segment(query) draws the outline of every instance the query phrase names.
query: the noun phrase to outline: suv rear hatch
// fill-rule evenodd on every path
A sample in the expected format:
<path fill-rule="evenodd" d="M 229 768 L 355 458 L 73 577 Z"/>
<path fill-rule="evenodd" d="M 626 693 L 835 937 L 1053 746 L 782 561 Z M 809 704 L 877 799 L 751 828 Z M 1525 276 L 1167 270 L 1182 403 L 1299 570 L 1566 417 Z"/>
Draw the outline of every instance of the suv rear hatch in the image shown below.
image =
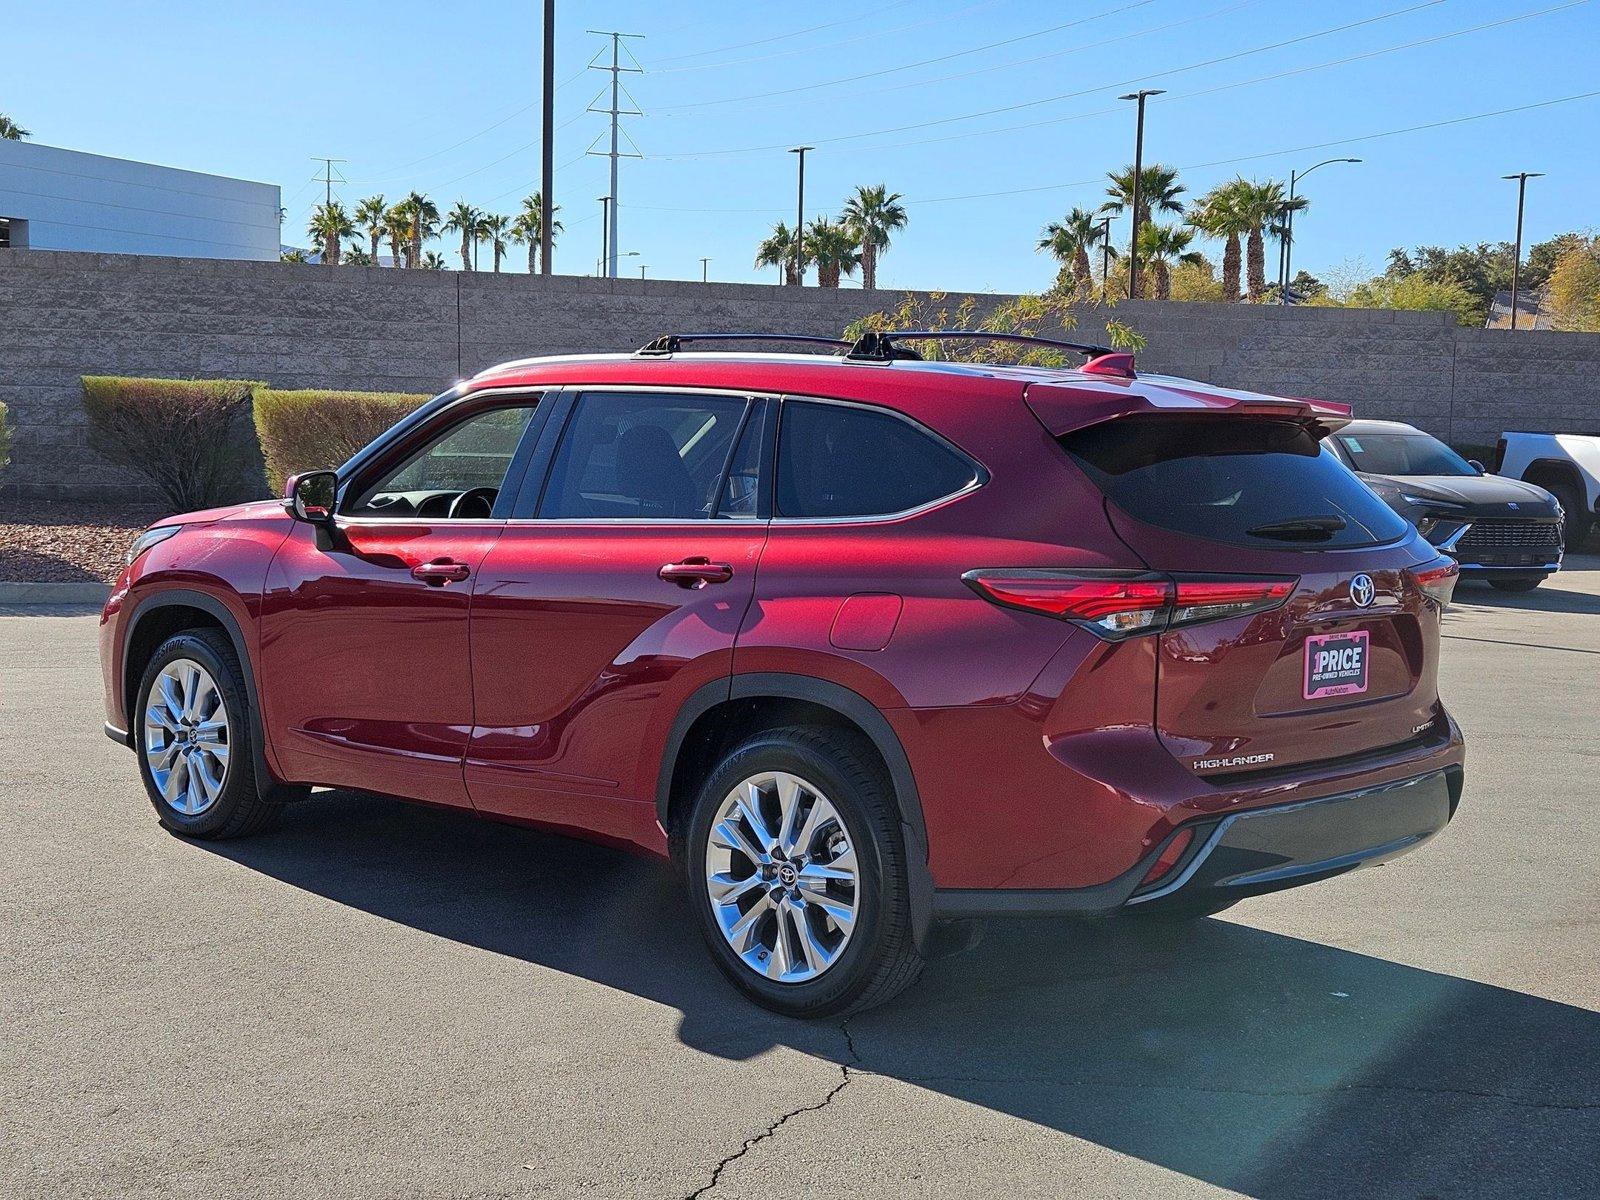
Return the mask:
<path fill-rule="evenodd" d="M 1198 774 L 1211 778 L 1356 757 L 1427 738 L 1442 721 L 1436 690 L 1439 606 L 1417 574 L 1435 563 L 1408 525 L 1319 444 L 1327 429 L 1309 406 L 1267 400 L 1262 405 L 1196 412 L 1132 412 L 1058 434 L 1058 440 L 1105 496 L 1108 518 L 1120 538 L 1153 570 L 1177 580 L 1173 618 L 1159 637 L 1155 725 L 1169 752 Z M 1214 605 L 1185 621 L 1185 581 L 1197 596 L 1217 595 L 1204 585 L 1239 584 L 1240 614 L 1217 617 Z"/>

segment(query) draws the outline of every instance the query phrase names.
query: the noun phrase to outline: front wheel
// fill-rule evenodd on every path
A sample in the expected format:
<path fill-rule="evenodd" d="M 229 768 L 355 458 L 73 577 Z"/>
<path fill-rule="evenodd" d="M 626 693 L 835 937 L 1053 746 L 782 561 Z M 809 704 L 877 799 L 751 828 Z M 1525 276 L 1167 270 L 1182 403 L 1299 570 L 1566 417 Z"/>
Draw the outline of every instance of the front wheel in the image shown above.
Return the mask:
<path fill-rule="evenodd" d="M 914 981 L 923 965 L 912 936 L 905 848 L 892 792 L 861 741 L 846 733 L 810 727 L 792 727 L 759 733 L 732 750 L 704 782 L 678 843 L 692 907 L 713 959 L 735 985 L 762 1006 L 791 1016 L 813 1018 L 858 1011 L 886 1001 Z"/>
<path fill-rule="evenodd" d="M 1564 515 L 1562 534 L 1565 549 L 1573 552 L 1580 551 L 1591 530 L 1593 518 L 1586 509 L 1582 492 L 1568 483 L 1556 482 L 1545 486 L 1561 505 Z"/>

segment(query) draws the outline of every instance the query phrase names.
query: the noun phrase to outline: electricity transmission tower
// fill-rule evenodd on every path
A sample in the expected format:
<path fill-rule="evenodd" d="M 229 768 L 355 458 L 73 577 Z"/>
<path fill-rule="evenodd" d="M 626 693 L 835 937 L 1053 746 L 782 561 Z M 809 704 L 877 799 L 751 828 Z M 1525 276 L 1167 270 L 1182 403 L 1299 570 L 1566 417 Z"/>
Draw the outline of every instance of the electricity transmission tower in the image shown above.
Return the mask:
<path fill-rule="evenodd" d="M 609 151 L 598 151 L 594 147 L 601 139 L 597 137 L 586 153 L 609 157 L 610 173 L 606 264 L 605 271 L 607 277 L 616 279 L 618 263 L 618 162 L 621 157 L 643 158 L 635 142 L 621 128 L 620 117 L 631 115 L 644 115 L 637 108 L 623 109 L 621 103 L 624 96 L 632 104 L 637 104 L 621 85 L 620 76 L 624 73 L 642 73 L 643 69 L 630 52 L 629 57 L 634 66 L 621 66 L 621 53 L 624 39 L 641 38 L 645 35 L 611 31 L 588 30 L 591 34 L 609 38 L 611 42 L 611 60 L 608 66 L 599 61 L 604 51 L 597 52 L 589 68 L 610 72 L 609 107 L 596 107 L 592 101 L 588 111 L 606 114 L 610 116 Z M 622 151 L 620 143 L 625 136 L 633 152 Z"/>

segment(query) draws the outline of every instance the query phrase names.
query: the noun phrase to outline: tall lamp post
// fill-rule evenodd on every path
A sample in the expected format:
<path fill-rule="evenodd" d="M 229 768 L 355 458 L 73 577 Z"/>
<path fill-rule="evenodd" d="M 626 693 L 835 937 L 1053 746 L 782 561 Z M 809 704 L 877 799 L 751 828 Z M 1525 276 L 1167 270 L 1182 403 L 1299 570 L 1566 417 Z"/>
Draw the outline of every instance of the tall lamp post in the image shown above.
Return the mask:
<path fill-rule="evenodd" d="M 1102 303 L 1109 303 L 1109 290 L 1110 280 L 1109 276 L 1110 262 L 1112 250 L 1110 229 L 1112 220 L 1112 216 L 1108 215 L 1100 222 L 1102 229 Z"/>
<path fill-rule="evenodd" d="M 1294 210 L 1292 206 L 1295 199 L 1297 182 L 1321 166 L 1337 163 L 1357 164 L 1364 160 L 1357 158 L 1335 158 L 1322 161 L 1301 172 L 1291 171 L 1289 195 L 1289 207 L 1285 214 L 1285 227 L 1280 256 L 1280 275 L 1279 279 L 1280 305 L 1287 305 L 1289 301 L 1289 286 L 1292 276 L 1292 249 Z"/>
<path fill-rule="evenodd" d="M 708 282 L 708 265 L 711 260 L 709 257 L 703 257 L 699 260 L 702 262 L 702 283 Z"/>
<path fill-rule="evenodd" d="M 554 84 L 555 56 L 554 26 L 555 22 L 555 0 L 545 0 L 543 29 L 542 130 L 540 263 L 540 274 L 551 275 L 553 203 Z"/>
<path fill-rule="evenodd" d="M 1137 246 L 1141 216 L 1142 150 L 1144 127 L 1145 101 L 1148 97 L 1165 93 L 1165 89 L 1143 89 L 1138 92 L 1120 96 L 1120 100 L 1137 102 L 1136 138 L 1132 195 L 1133 214 L 1130 241 L 1129 280 L 1129 299 L 1135 298 L 1138 294 L 1138 269 Z"/>
<path fill-rule="evenodd" d="M 604 266 L 609 263 L 609 205 L 612 197 L 608 195 L 597 198 L 602 206 L 602 220 L 601 224 L 602 240 L 601 254 L 602 270 L 600 274 L 604 275 L 608 273 Z"/>
<path fill-rule="evenodd" d="M 1544 173 L 1521 172 L 1501 177 L 1506 180 L 1517 180 L 1519 184 L 1515 248 L 1511 300 L 1511 311 L 1510 330 L 1517 330 L 1521 247 L 1522 241 L 1526 183 L 1528 179 L 1542 177 Z"/>
<path fill-rule="evenodd" d="M 798 146 L 788 151 L 798 155 L 797 206 L 797 221 L 794 236 L 795 271 L 797 283 L 803 286 L 804 280 L 803 240 L 804 206 L 805 154 L 816 147 L 810 146 Z"/>

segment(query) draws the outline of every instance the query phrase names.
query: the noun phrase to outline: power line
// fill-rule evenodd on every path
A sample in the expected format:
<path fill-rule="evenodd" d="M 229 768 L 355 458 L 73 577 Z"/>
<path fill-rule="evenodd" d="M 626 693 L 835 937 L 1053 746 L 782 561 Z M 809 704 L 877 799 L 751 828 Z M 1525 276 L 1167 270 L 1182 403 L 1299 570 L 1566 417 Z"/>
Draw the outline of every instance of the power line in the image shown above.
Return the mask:
<path fill-rule="evenodd" d="M 712 48 L 655 60 L 657 64 L 674 62 L 763 45 L 785 40 L 879 16 L 895 9 L 905 7 L 915 0 L 899 0 L 893 3 L 846 18 L 752 41 Z"/>
<path fill-rule="evenodd" d="M 1436 6 L 1445 0 L 1423 0 L 1406 7 L 1273 43 L 1181 66 L 1048 97 L 947 117 L 881 129 L 815 139 L 821 143 L 832 144 L 944 125 L 1037 107 L 1083 96 L 1107 89 L 1125 87 L 1281 49 L 1285 47 L 1332 35 Z M 670 160 L 689 160 L 766 152 L 785 148 L 782 143 L 676 155 L 668 154 L 654 157 Z"/>

